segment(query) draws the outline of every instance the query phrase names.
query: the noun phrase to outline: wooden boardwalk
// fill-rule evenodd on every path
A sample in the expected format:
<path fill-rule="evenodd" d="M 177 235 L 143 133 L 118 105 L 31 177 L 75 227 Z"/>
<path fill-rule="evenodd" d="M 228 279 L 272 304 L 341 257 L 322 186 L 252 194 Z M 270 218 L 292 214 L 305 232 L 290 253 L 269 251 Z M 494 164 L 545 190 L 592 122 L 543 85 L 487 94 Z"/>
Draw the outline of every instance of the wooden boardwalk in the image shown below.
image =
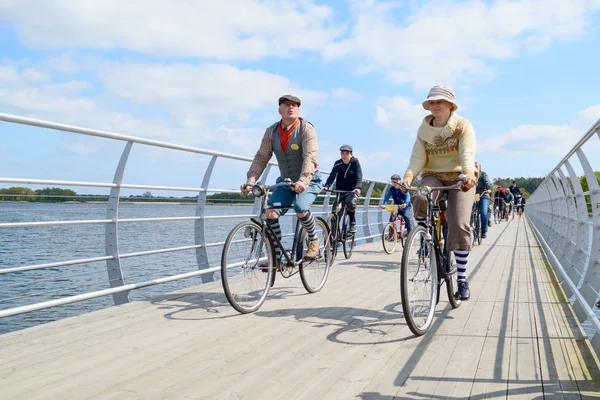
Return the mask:
<path fill-rule="evenodd" d="M 269 299 L 256 314 L 240 315 L 233 311 L 226 301 L 219 283 L 196 287 L 149 302 L 132 303 L 0 336 L 0 399 L 474 399 L 567 399 L 600 398 L 600 366 L 534 237 L 524 219 L 493 226 L 483 244 L 472 251 L 468 271 L 473 298 L 454 311 L 444 302 L 439 303 L 433 328 L 425 337 L 414 338 L 404 321 L 400 304 L 398 263 L 401 254 L 385 255 L 379 241 L 358 247 L 350 261 L 338 260 L 322 293 L 307 295 L 297 276 L 285 281 L 279 277 Z"/>

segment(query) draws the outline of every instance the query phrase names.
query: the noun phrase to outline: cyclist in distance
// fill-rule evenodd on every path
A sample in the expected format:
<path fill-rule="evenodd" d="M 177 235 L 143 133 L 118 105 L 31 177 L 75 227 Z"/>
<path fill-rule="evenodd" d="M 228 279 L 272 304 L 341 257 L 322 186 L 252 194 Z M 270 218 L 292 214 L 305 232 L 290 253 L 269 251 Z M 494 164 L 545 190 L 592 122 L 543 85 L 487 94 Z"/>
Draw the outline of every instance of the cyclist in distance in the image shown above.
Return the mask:
<path fill-rule="evenodd" d="M 500 220 L 504 217 L 503 216 L 505 210 L 505 206 L 506 196 L 504 192 L 504 189 L 500 186 L 498 186 L 494 196 L 494 205 L 498 210 L 498 217 Z"/>
<path fill-rule="evenodd" d="M 398 212 L 402 217 L 405 223 L 407 230 L 407 235 L 411 231 L 414 225 L 413 222 L 413 214 L 412 205 L 410 201 L 410 194 L 402 185 L 402 180 L 400 176 L 395 174 L 390 177 L 392 185 L 386 194 L 381 207 L 383 210 L 391 197 L 393 200 L 393 204 L 398 204 Z M 390 214 L 389 222 L 392 222 L 392 214 Z"/>
<path fill-rule="evenodd" d="M 479 209 L 481 222 L 481 238 L 486 238 L 488 229 L 490 197 L 491 192 L 492 184 L 486 172 L 482 170 L 482 166 L 480 162 L 476 162 L 475 165 L 479 172 L 479 176 L 476 188 L 476 193 L 480 195 L 479 205 Z"/>
<path fill-rule="evenodd" d="M 339 198 L 342 203 L 346 207 L 350 221 L 349 232 L 356 233 L 356 218 L 355 214 L 358 197 L 361 193 L 362 179 L 362 170 L 358 159 L 353 156 L 353 148 L 349 145 L 345 144 L 340 147 L 341 158 L 334 162 L 332 169 L 323 189 L 325 192 L 336 180 L 336 190 L 345 191 L 350 191 L 353 193 L 342 193 Z"/>
<path fill-rule="evenodd" d="M 268 207 L 279 206 L 287 207 L 292 205 L 297 216 L 308 234 L 309 244 L 305 258 L 311 260 L 316 258 L 319 253 L 319 240 L 316 233 L 314 216 L 310 211 L 310 207 L 320 192 L 322 187 L 321 177 L 318 171 L 318 146 L 316 130 L 312 124 L 299 116 L 301 100 L 293 95 L 284 95 L 278 100 L 281 119 L 267 128 L 261 142 L 260 146 L 248 171 L 246 183 L 241 185 L 241 191 L 246 196 L 263 172 L 274 153 L 279 166 L 280 175 L 277 179 L 277 184 L 287 178 L 296 183 L 292 186 L 282 186 L 275 189 L 268 201 Z M 287 211 L 268 208 L 266 214 L 267 222 L 281 241 L 281 230 L 278 218 Z M 281 252 L 277 245 L 276 252 L 276 268 L 279 267 Z"/>
<path fill-rule="evenodd" d="M 464 174 L 466 178 L 462 185 L 462 190 L 448 190 L 448 208 L 447 213 L 448 235 L 448 249 L 454 252 L 457 265 L 458 290 L 457 295 L 462 300 L 468 300 L 470 296 L 469 286 L 466 280 L 467 261 L 472 247 L 472 235 L 470 227 L 470 220 L 477 181 L 474 170 L 476 139 L 474 130 L 470 121 L 456 114 L 458 107 L 454 90 L 444 86 L 433 86 L 422 106 L 432 113 L 424 118 L 418 131 L 408 166 L 403 179 L 407 185 L 411 185 L 415 177 L 420 173 L 422 177 L 421 185 L 434 186 L 451 186 L 457 182 L 459 175 Z M 426 197 L 417 192 L 413 197 L 413 205 L 417 223 L 424 224 L 427 216 L 428 206 Z M 431 195 L 435 204 L 443 192 L 438 191 Z"/>

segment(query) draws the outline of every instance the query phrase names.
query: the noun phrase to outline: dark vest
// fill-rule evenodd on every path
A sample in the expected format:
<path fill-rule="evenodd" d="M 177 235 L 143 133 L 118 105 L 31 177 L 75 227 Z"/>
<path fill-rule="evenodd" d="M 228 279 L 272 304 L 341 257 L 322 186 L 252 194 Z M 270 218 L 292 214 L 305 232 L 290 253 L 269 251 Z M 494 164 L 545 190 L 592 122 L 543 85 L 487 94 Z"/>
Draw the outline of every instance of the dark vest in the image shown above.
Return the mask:
<path fill-rule="evenodd" d="M 280 175 L 282 179 L 289 178 L 295 183 L 300 177 L 303 163 L 302 130 L 304 122 L 301 119 L 297 126 L 292 133 L 288 145 L 286 153 L 282 150 L 278 128 L 279 122 L 273 125 L 272 143 L 272 147 L 278 163 L 280 171 Z"/>

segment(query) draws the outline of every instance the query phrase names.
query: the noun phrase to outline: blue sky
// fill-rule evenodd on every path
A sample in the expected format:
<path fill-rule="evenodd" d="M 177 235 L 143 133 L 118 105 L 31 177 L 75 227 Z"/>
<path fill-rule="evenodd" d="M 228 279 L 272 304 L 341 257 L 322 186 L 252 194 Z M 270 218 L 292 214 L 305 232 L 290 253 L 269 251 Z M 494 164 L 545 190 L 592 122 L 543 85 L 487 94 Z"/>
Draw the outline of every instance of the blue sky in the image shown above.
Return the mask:
<path fill-rule="evenodd" d="M 301 114 L 315 125 L 320 143 L 320 169 L 330 170 L 341 144 L 351 143 L 367 177 L 381 181 L 405 170 L 418 126 L 426 113 L 420 105 L 432 84 L 453 86 L 460 106 L 458 113 L 472 121 L 477 134 L 477 158 L 491 177 L 544 176 L 600 116 L 598 69 L 600 58 L 600 0 L 424 1 L 195 1 L 191 2 L 90 0 L 41 2 L 0 0 L 0 111 L 206 149 L 253 156 L 266 127 L 277 120 L 277 97 L 288 92 L 303 99 Z M 0 122 L 0 177 L 111 182 L 123 143 Z M 125 176 L 126 183 L 198 187 L 208 158 L 134 146 Z M 234 188 L 244 181 L 247 164 L 219 161 L 210 187 Z M 105 192 L 81 187 L 80 193 Z"/>

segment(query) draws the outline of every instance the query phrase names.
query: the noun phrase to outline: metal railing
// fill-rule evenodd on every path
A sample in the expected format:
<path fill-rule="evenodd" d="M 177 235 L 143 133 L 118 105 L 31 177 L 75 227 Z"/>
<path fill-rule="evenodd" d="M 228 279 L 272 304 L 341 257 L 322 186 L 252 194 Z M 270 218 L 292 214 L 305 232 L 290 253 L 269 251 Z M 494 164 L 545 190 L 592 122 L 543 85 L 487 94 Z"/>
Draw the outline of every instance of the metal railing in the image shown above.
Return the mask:
<path fill-rule="evenodd" d="M 106 197 L 106 207 L 99 205 L 94 214 L 104 213 L 105 217 L 77 219 L 78 210 L 63 211 L 72 214 L 60 219 L 39 220 L 20 222 L 0 222 L 0 232 L 20 232 L 11 236 L 3 233 L 0 237 L 0 252 L 4 256 L 0 263 L 0 318 L 7 317 L 110 295 L 115 306 L 129 302 L 131 291 L 142 288 L 201 276 L 202 283 L 213 281 L 220 270 L 220 255 L 225 237 L 208 234 L 217 227 L 227 230 L 226 221 L 254 217 L 259 209 L 258 199 L 248 204 L 248 212 L 244 214 L 207 215 L 207 193 L 238 193 L 238 190 L 210 187 L 215 164 L 221 159 L 251 163 L 252 158 L 74 126 L 5 114 L 0 114 L 0 121 L 49 129 L 58 132 L 70 132 L 77 135 L 93 136 L 126 143 L 115 168 L 113 182 L 97 182 L 37 179 L 33 177 L 0 177 L 0 183 L 105 188 L 111 192 Z M 124 182 L 123 178 L 133 145 L 157 147 L 172 151 L 189 153 L 202 157 L 210 157 L 200 185 L 183 187 L 132 184 Z M 119 213 L 132 209 L 123 206 L 121 189 L 135 189 L 197 193 L 194 210 L 182 216 L 119 218 Z M 177 233 L 190 240 L 188 244 L 131 251 L 123 251 L 122 239 L 168 230 L 160 227 L 167 223 L 194 224 L 184 228 L 188 231 Z M 357 234 L 356 240 L 369 241 L 380 235 L 384 222 L 382 210 L 370 203 L 376 200 L 380 206 L 384 198 L 371 196 L 376 183 L 384 184 L 383 194 L 388 188 L 387 182 L 365 179 L 369 184 L 365 195 L 360 198 L 363 202 L 362 210 L 357 210 L 357 216 L 362 215 L 361 234 Z M 123 265 L 126 259 L 147 257 L 163 255 L 161 272 L 178 269 L 178 273 L 161 275 L 152 279 L 146 279 L 150 273 L 144 268 L 155 261 L 144 261 L 128 274 Z M 61 235 L 73 238 L 90 239 L 105 254 L 92 254 L 82 246 L 71 251 L 55 252 L 66 246 L 55 243 Z M 32 244 L 28 247 L 39 253 L 39 257 L 32 257 L 45 262 L 23 263 L 23 258 L 32 259 L 31 252 L 23 254 L 7 249 L 7 244 L 19 242 Z M 37 291 L 25 294 L 18 286 L 23 282 L 7 279 L 9 275 L 20 276 L 27 273 L 34 274 L 32 279 Z M 105 263 L 107 277 L 92 279 L 85 274 L 93 263 Z M 313 214 L 324 215 L 329 213 L 330 194 L 319 196 L 324 199 L 320 212 L 317 205 L 313 206 Z M 270 162 L 260 180 L 266 182 L 275 163 Z M 68 281 L 73 286 L 48 288 L 54 282 Z M 188 257 L 175 258 L 174 253 L 187 253 Z M 25 299 L 37 297 L 38 301 L 24 304 Z M 170 230 L 165 241 L 176 231 Z M 71 278 L 85 276 L 84 281 Z M 141 224 L 152 224 L 144 230 Z M 73 229 L 56 233 L 57 229 Z M 52 277 L 57 272 L 64 273 L 58 277 Z M 124 231 L 129 225 L 137 228 Z M 63 275 L 67 271 L 73 271 L 72 275 Z M 12 295 L 5 295 L 10 288 Z M 1 308 L 7 304 L 13 304 L 7 308 Z M 98 289 L 89 291 L 90 286 Z M 96 269 L 95 274 L 102 273 Z"/>
<path fill-rule="evenodd" d="M 526 214 L 552 265 L 558 275 L 565 293 L 570 300 L 578 320 L 594 332 L 590 339 L 596 352 L 600 355 L 600 323 L 595 305 L 600 296 L 600 192 L 599 181 L 587 156 L 597 157 L 597 151 L 585 153 L 583 147 L 588 146 L 593 148 L 600 144 L 595 140 L 600 139 L 600 120 L 598 120 L 550 173 L 545 178 L 527 201 Z M 584 191 L 582 184 L 588 186 L 589 190 Z"/>

